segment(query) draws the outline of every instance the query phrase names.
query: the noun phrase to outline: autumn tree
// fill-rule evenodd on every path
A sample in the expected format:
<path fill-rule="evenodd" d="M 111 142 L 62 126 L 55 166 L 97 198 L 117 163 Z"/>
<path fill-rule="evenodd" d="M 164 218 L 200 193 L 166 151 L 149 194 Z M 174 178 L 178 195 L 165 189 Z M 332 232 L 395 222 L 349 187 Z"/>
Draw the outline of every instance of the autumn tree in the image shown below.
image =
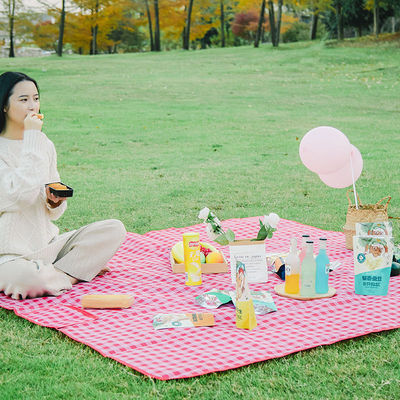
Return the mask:
<path fill-rule="evenodd" d="M 15 57 L 14 41 L 15 33 L 15 25 L 16 13 L 17 7 L 21 7 L 22 3 L 18 0 L 1 0 L 8 23 L 9 45 L 9 57 L 11 58 Z"/>
<path fill-rule="evenodd" d="M 312 13 L 312 17 L 310 31 L 310 40 L 314 40 L 316 39 L 318 23 L 321 12 L 322 13 L 329 10 L 334 10 L 332 6 L 332 0 L 297 0 L 295 4 L 302 8 L 308 10 Z M 360 0 L 363 1 L 365 0 Z"/>
<path fill-rule="evenodd" d="M 232 32 L 237 36 L 249 41 L 254 40 L 256 33 L 259 17 L 255 10 L 251 10 L 249 11 L 236 14 L 234 20 L 231 25 Z"/>

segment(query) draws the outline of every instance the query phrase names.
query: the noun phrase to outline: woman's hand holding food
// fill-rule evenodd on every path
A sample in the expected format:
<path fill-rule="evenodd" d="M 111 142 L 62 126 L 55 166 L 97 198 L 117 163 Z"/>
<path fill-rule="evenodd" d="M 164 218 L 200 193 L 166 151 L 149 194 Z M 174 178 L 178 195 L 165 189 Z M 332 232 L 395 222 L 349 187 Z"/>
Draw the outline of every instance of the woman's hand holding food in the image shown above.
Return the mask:
<path fill-rule="evenodd" d="M 64 197 L 59 197 L 50 192 L 50 190 L 48 186 L 46 186 L 46 190 L 47 202 L 50 206 L 51 208 L 55 208 L 61 205 L 64 200 L 66 200 L 66 198 Z"/>
<path fill-rule="evenodd" d="M 43 123 L 42 118 L 43 120 L 43 115 L 41 114 L 29 113 L 24 120 L 24 129 L 27 130 L 39 130 L 39 132 L 42 128 Z"/>

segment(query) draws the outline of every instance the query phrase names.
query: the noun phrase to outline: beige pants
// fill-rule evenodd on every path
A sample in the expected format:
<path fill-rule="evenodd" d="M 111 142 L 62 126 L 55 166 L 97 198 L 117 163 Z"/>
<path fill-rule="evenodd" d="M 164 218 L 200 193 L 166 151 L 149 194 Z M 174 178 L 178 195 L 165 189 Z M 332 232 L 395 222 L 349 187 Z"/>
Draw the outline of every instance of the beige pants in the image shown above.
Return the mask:
<path fill-rule="evenodd" d="M 122 223 L 117 220 L 106 220 L 96 222 L 83 227 L 74 232 L 61 249 L 53 263 L 45 263 L 41 260 L 35 260 L 20 258 L 0 264 L 0 290 L 15 299 L 48 295 L 57 296 L 72 288 L 70 276 L 82 281 L 89 281 L 105 269 L 108 262 L 118 249 L 125 238 L 126 231 Z"/>

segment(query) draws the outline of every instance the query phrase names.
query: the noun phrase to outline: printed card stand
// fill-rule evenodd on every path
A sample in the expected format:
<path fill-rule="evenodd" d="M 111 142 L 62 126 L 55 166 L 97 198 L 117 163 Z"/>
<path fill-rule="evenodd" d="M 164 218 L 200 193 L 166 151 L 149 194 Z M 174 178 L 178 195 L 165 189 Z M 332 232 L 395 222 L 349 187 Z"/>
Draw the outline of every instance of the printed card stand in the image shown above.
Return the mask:
<path fill-rule="evenodd" d="M 268 271 L 266 258 L 265 241 L 254 241 L 247 239 L 243 240 L 237 240 L 229 243 L 231 276 L 232 284 L 236 284 L 236 261 L 239 261 L 245 264 L 246 268 L 247 280 L 248 283 L 264 283 L 268 281 Z"/>

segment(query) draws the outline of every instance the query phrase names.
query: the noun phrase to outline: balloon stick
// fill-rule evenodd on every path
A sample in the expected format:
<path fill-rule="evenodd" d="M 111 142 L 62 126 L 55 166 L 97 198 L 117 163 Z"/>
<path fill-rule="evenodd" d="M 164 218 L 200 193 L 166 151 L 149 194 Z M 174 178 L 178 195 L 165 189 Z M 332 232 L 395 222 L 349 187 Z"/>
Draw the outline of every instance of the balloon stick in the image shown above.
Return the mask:
<path fill-rule="evenodd" d="M 355 199 L 356 209 L 358 209 L 358 204 L 356 191 L 354 175 L 354 171 L 353 166 L 352 159 L 350 156 L 350 160 L 351 168 L 352 178 L 353 190 Z"/>

